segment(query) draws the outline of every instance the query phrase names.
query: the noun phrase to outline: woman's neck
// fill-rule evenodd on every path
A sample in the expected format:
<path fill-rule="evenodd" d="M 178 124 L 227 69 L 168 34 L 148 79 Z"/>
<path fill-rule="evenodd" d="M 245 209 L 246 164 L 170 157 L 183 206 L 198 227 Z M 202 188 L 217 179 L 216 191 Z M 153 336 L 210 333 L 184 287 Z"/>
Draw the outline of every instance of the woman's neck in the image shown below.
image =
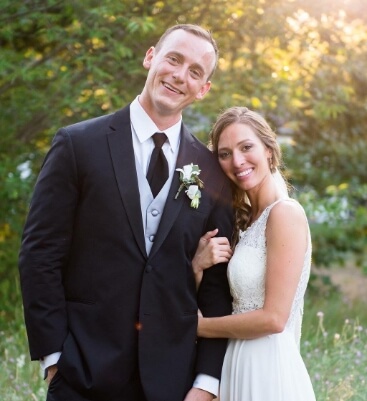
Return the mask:
<path fill-rule="evenodd" d="M 256 220 L 257 220 L 262 213 L 265 209 L 267 207 L 276 201 L 282 198 L 282 194 L 278 188 L 272 185 L 267 188 L 264 187 L 259 190 L 249 191 L 246 193 L 248 197 L 251 207 L 251 213 L 248 226 L 250 225 Z"/>

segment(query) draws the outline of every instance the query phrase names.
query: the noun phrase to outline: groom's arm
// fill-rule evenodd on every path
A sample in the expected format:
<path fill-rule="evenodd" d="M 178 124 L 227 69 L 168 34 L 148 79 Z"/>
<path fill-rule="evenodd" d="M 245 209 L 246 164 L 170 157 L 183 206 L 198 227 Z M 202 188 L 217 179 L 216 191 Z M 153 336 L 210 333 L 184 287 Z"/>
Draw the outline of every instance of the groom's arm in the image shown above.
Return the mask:
<path fill-rule="evenodd" d="M 68 331 L 64 290 L 62 280 L 62 271 L 68 258 L 73 227 L 74 215 L 78 198 L 78 192 L 75 167 L 75 163 L 71 141 L 66 131 L 61 129 L 55 137 L 51 148 L 43 165 L 36 184 L 24 230 L 19 260 L 20 275 L 26 325 L 31 356 L 32 360 L 39 360 L 50 354 L 61 351 Z"/>
<path fill-rule="evenodd" d="M 218 264 L 204 271 L 203 278 L 198 293 L 198 306 L 203 315 L 210 317 L 228 315 L 232 313 L 232 299 L 230 293 L 227 277 L 227 264 Z M 206 227 L 206 231 L 210 231 L 218 227 L 218 236 L 225 237 L 231 240 L 233 225 L 232 195 L 229 183 L 225 177 L 218 180 L 217 176 L 216 186 L 217 193 L 215 206 L 213 208 Z M 198 373 L 205 374 L 220 379 L 223 360 L 227 344 L 227 339 L 210 339 L 198 338 L 198 349 L 196 371 Z M 222 181 L 222 188 L 218 185 Z M 221 188 L 218 192 L 218 187 Z"/>

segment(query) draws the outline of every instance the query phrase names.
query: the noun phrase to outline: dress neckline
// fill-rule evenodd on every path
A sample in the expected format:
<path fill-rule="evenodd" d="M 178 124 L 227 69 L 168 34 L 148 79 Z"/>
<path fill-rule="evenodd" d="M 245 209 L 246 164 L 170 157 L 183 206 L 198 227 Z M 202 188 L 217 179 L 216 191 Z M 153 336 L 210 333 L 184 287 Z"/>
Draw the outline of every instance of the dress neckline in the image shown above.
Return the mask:
<path fill-rule="evenodd" d="M 261 218 L 268 209 L 272 207 L 277 203 L 278 203 L 283 200 L 291 200 L 291 198 L 284 198 L 282 197 L 273 202 L 264 208 L 263 210 L 257 218 L 243 231 L 242 230 L 243 234 L 245 232 L 254 226 Z"/>

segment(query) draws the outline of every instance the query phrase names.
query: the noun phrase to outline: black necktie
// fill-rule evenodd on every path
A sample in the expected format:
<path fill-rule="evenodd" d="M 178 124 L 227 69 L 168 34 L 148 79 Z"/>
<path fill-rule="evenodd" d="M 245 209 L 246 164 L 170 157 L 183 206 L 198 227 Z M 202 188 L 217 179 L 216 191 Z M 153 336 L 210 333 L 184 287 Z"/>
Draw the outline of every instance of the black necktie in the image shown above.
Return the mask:
<path fill-rule="evenodd" d="M 155 198 L 168 178 L 168 164 L 165 156 L 162 150 L 162 147 L 168 137 L 163 133 L 157 132 L 153 136 L 155 147 L 152 153 L 148 169 L 147 178 L 151 188 L 152 193 Z"/>

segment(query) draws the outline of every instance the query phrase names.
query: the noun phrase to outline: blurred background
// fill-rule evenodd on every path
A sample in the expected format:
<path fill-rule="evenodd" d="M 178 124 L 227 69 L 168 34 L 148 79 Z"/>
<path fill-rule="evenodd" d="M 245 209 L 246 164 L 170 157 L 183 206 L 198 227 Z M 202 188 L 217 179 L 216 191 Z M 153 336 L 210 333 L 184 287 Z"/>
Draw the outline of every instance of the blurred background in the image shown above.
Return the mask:
<path fill-rule="evenodd" d="M 318 400 L 367 400 L 366 380 L 367 370 L 367 165 L 366 161 L 367 145 L 367 0 L 220 0 L 118 1 L 0 0 L 0 370 L 7 373 L 0 378 L 0 398 L 5 401 L 43 400 L 45 388 L 37 364 L 30 364 L 25 336 L 18 276 L 17 261 L 21 234 L 34 184 L 44 157 L 58 128 L 81 120 L 113 112 L 133 100 L 143 87 L 147 74 L 141 65 L 146 51 L 169 26 L 178 23 L 199 24 L 211 31 L 219 46 L 220 60 L 211 90 L 205 99 L 186 110 L 183 120 L 204 143 L 219 111 L 234 105 L 246 106 L 263 114 L 277 133 L 283 149 L 286 176 L 294 188 L 293 195 L 304 205 L 310 222 L 313 240 L 313 270 L 306 302 L 302 351 L 317 393 Z"/>

